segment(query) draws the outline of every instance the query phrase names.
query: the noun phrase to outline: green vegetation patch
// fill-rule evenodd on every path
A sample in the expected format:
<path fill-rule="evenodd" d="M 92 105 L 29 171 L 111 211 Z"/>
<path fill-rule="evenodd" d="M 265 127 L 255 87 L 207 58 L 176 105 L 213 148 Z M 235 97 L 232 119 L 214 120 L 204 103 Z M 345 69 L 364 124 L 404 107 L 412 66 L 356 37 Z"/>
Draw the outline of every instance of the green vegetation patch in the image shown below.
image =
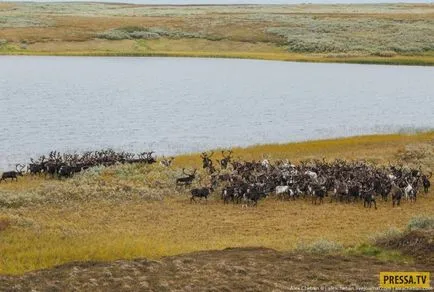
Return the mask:
<path fill-rule="evenodd" d="M 162 37 L 175 38 L 173 39 L 190 38 L 203 38 L 204 36 L 200 33 L 188 32 L 177 30 L 171 30 L 163 28 L 157 27 L 146 28 L 142 27 L 132 26 L 128 26 L 110 30 L 97 34 L 97 38 L 112 40 L 137 39 L 158 39 Z"/>
<path fill-rule="evenodd" d="M 24 16 L 25 15 L 0 15 L 0 28 L 15 28 L 36 27 L 45 27 L 50 25 L 51 23 L 43 20 L 40 18 Z"/>
<path fill-rule="evenodd" d="M 408 230 L 412 231 L 413 230 L 423 230 L 434 229 L 434 217 L 419 216 L 417 217 L 413 217 L 409 222 L 407 226 Z"/>
<path fill-rule="evenodd" d="M 289 51 L 294 52 L 319 53 L 341 53 L 362 52 L 383 57 L 390 57 L 396 54 L 421 53 L 434 50 L 434 20 L 425 20 L 407 21 L 388 19 L 358 18 L 322 17 L 303 15 L 304 16 L 294 16 L 281 18 L 279 23 L 284 25 L 267 28 L 265 32 L 280 36 L 285 40 Z"/>
<path fill-rule="evenodd" d="M 343 250 L 343 245 L 339 243 L 325 239 L 321 239 L 319 240 L 309 244 L 298 244 L 296 248 L 296 251 L 303 252 L 305 252 L 317 254 L 321 254 L 336 253 L 342 250 Z"/>

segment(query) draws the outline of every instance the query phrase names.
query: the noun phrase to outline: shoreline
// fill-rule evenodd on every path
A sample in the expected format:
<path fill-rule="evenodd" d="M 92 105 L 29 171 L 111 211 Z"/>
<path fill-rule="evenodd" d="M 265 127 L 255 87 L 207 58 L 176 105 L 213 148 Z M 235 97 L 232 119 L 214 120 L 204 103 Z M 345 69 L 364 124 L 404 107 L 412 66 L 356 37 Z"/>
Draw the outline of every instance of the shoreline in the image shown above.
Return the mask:
<path fill-rule="evenodd" d="M 225 52 L 205 52 L 199 51 L 187 52 L 183 51 L 177 52 L 166 51 L 144 52 L 104 52 L 100 51 L 54 52 L 29 51 L 9 52 L 0 52 L 0 56 L 39 56 L 82 57 L 167 57 L 190 58 L 202 58 L 233 59 L 260 60 L 269 61 L 293 62 L 308 63 L 331 63 L 356 64 L 379 65 L 423 66 L 434 66 L 434 56 L 406 56 L 384 57 L 373 56 L 359 57 L 335 57 L 313 56 L 289 53 L 283 53 Z"/>
<path fill-rule="evenodd" d="M 207 152 L 211 151 L 218 152 L 222 150 L 229 149 L 233 150 L 248 156 L 253 152 L 257 154 L 261 153 L 267 155 L 273 155 L 277 153 L 280 155 L 284 153 L 293 155 L 293 153 L 300 154 L 305 152 L 308 153 L 310 148 L 321 145 L 329 151 L 335 152 L 336 149 L 338 152 L 340 147 L 363 145 L 375 145 L 379 146 L 388 144 L 403 143 L 407 140 L 428 141 L 434 138 L 434 129 L 423 129 L 419 130 L 405 132 L 364 134 L 348 136 L 322 138 L 318 139 L 311 139 L 296 141 L 261 143 L 252 144 L 243 146 L 235 145 L 231 147 L 214 147 L 196 151 L 175 153 L 173 154 L 158 153 L 158 149 L 148 149 L 149 151 L 156 150 L 156 154 L 158 159 L 171 156 L 182 160 L 187 164 L 189 163 L 185 160 L 192 159 L 194 166 L 200 166 L 200 163 L 196 161 L 202 152 Z M 25 161 L 16 161 L 8 166 L 10 167 L 17 164 L 28 164 L 29 160 Z M 107 148 L 123 151 L 115 147 Z M 89 151 L 97 151 L 103 149 L 93 149 Z M 258 154 L 250 158 L 259 158 Z M 57 150 L 66 153 L 72 153 L 67 151 Z M 0 174 L 2 169 L 0 164 Z M 280 157 L 284 159 L 289 157 Z M 5 167 L 4 170 L 9 167 Z"/>

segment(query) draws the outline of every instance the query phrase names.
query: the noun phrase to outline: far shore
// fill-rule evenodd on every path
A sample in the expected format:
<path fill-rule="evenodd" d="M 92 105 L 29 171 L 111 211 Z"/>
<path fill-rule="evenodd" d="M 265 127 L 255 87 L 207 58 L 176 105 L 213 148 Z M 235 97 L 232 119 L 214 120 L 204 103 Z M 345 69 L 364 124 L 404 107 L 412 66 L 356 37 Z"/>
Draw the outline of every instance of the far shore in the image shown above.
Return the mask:
<path fill-rule="evenodd" d="M 434 65 L 434 40 L 431 34 L 434 30 L 434 5 L 401 3 L 379 4 L 349 4 L 329 5 L 325 4 L 281 5 L 144 5 L 115 3 L 71 2 L 43 3 L 21 2 L 0 2 L 0 55 L 88 56 L 133 56 L 235 58 L 286 61 L 402 65 Z"/>
<path fill-rule="evenodd" d="M 55 52 L 33 51 L 26 51 L 24 52 L 0 52 L 0 56 L 58 56 L 73 57 L 77 56 L 96 57 L 181 57 L 204 58 L 248 59 L 259 60 L 282 61 L 321 63 L 338 63 L 361 64 L 401 65 L 424 66 L 434 66 L 434 56 L 406 56 L 384 57 L 366 56 L 368 57 L 332 57 L 312 56 L 299 54 L 283 53 L 256 53 L 234 52 L 210 52 L 196 51 L 188 52 L 184 51 L 176 52 L 166 51 L 144 52 L 122 52 L 86 51 L 65 51 Z"/>

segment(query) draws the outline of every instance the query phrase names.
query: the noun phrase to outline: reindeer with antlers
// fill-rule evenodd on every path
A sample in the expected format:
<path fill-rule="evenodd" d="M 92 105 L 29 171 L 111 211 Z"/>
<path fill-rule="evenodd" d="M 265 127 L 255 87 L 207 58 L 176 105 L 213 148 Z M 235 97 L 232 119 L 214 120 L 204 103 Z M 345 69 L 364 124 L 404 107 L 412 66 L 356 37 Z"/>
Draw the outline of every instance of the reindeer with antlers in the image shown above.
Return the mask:
<path fill-rule="evenodd" d="M 225 150 L 224 150 L 222 151 L 221 151 L 223 158 L 223 159 L 219 160 L 221 161 L 217 160 L 219 163 L 222 169 L 226 169 L 231 161 L 232 161 L 232 155 L 233 151 L 231 150 L 229 150 L 227 155 L 225 155 Z"/>
<path fill-rule="evenodd" d="M 146 162 L 148 164 L 152 164 L 158 161 L 151 155 L 155 152 L 153 151 L 149 151 L 151 152 L 144 152 L 139 155 L 141 157 L 143 157 L 145 163 Z"/>
<path fill-rule="evenodd" d="M 216 170 L 211 159 L 212 155 L 213 157 L 214 152 L 211 152 L 211 154 L 209 154 L 205 152 L 203 152 L 200 157 L 202 158 L 203 168 L 208 170 L 209 174 L 213 174 Z"/>
<path fill-rule="evenodd" d="M 196 169 L 194 169 L 193 173 L 188 174 L 187 172 L 186 174 L 184 167 L 182 171 L 185 176 L 186 177 L 183 177 L 176 179 L 176 186 L 184 186 L 191 185 L 196 176 Z"/>
<path fill-rule="evenodd" d="M 11 179 L 12 182 L 15 178 L 15 180 L 18 181 L 18 176 L 23 176 L 23 170 L 25 167 L 25 165 L 16 164 L 16 171 L 9 171 L 2 173 L 2 175 L 0 179 L 0 184 L 2 180 Z M 21 169 L 18 169 L 19 168 Z"/>
<path fill-rule="evenodd" d="M 41 156 L 39 159 L 39 161 L 34 161 L 31 157 L 30 161 L 32 162 L 28 165 L 28 170 L 30 173 L 31 174 L 41 174 L 45 169 L 45 156 Z"/>
<path fill-rule="evenodd" d="M 163 156 L 163 158 L 160 162 L 160 165 L 167 167 L 170 167 L 172 165 L 173 161 L 176 158 L 172 157 L 167 158 Z"/>
<path fill-rule="evenodd" d="M 422 182 L 424 190 L 424 193 L 428 193 L 429 189 L 431 185 L 430 180 L 428 180 L 432 177 L 432 173 L 431 171 L 429 176 L 428 176 L 424 174 L 422 176 Z"/>

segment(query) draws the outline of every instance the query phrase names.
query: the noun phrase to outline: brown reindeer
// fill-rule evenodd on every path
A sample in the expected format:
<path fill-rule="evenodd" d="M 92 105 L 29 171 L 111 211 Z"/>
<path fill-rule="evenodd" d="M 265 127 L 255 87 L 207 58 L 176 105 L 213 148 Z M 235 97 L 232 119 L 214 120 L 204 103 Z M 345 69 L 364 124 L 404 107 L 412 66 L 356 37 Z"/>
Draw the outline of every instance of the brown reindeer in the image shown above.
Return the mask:
<path fill-rule="evenodd" d="M 4 179 L 6 182 L 6 179 L 11 179 L 12 182 L 15 179 L 16 182 L 18 180 L 18 176 L 23 176 L 23 169 L 26 167 L 23 165 L 17 164 L 16 167 L 16 171 L 9 171 L 2 173 L 2 175 L 0 179 L 0 184 Z M 19 168 L 21 169 L 18 169 Z"/>
<path fill-rule="evenodd" d="M 184 186 L 191 185 L 196 176 L 196 169 L 194 169 L 194 172 L 189 174 L 185 172 L 185 170 L 183 167 L 183 174 L 187 176 L 176 179 L 176 186 Z"/>

